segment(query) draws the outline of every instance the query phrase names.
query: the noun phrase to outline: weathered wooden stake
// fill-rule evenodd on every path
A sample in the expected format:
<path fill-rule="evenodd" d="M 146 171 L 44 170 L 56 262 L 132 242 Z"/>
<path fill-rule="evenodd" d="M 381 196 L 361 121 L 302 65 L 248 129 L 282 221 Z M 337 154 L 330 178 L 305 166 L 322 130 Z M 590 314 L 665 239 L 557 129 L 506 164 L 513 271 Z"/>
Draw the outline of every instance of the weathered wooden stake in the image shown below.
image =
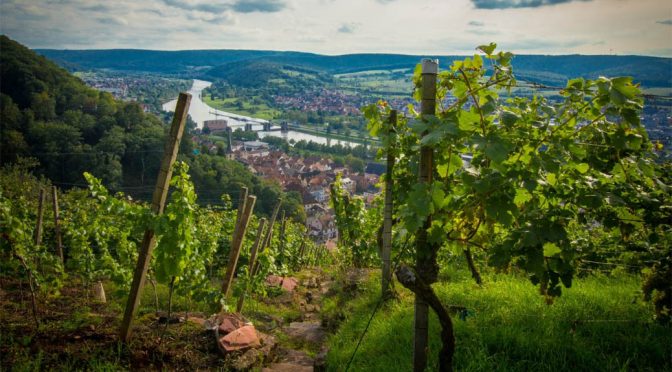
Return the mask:
<path fill-rule="evenodd" d="M 424 282 L 420 276 L 411 268 L 405 265 L 403 265 L 396 270 L 397 278 L 402 285 L 410 290 L 417 296 L 422 298 L 436 313 L 442 327 L 441 336 L 443 346 L 439 354 L 439 372 L 448 372 L 452 371 L 452 362 L 455 349 L 455 341 L 452 321 L 448 312 L 434 292 L 430 285 Z"/>
<path fill-rule="evenodd" d="M 250 267 L 256 263 L 256 258 L 259 253 L 259 249 L 264 235 L 263 232 L 268 219 L 262 217 L 259 221 L 259 225 L 256 238 L 251 250 L 250 255 L 250 260 L 249 265 Z M 251 270 L 250 273 L 251 275 Z"/>
<path fill-rule="evenodd" d="M 169 137 L 164 149 L 164 154 L 158 176 L 151 207 L 153 212 L 158 215 L 162 214 L 165 206 L 172 172 L 172 167 L 178 152 L 187 117 L 191 95 L 186 93 L 180 93 L 171 126 Z M 130 337 L 132 321 L 140 301 L 147 271 L 155 244 L 154 230 L 148 228 L 144 234 L 135 271 L 120 330 L 120 340 L 125 343 Z"/>
<path fill-rule="evenodd" d="M 41 245 L 42 239 L 42 234 L 44 210 L 44 205 L 46 197 L 45 190 L 40 188 L 40 193 L 39 195 L 37 221 L 35 232 L 34 241 L 36 246 Z"/>
<path fill-rule="evenodd" d="M 248 195 L 245 204 L 245 209 L 241 217 L 241 219 L 236 230 L 236 235 L 233 236 L 229 258 L 222 288 L 222 292 L 226 298 L 228 298 L 230 290 L 236 270 L 240 252 L 249 223 L 256 200 L 256 196 L 252 195 Z"/>
<path fill-rule="evenodd" d="M 248 188 L 244 186 L 242 186 L 240 191 L 236 222 L 234 226 L 234 230 L 232 236 L 233 237 L 237 236 L 237 231 L 239 227 L 239 225 L 242 220 L 242 215 L 243 213 L 245 208 L 245 204 L 247 201 L 248 192 L 249 192 Z"/>
<path fill-rule="evenodd" d="M 57 253 L 60 259 L 62 265 L 64 265 L 64 255 L 63 251 L 61 235 L 60 226 L 60 220 L 57 189 L 56 186 L 52 186 L 52 197 L 54 218 L 55 228 L 55 233 L 56 245 Z"/>
<path fill-rule="evenodd" d="M 305 242 L 308 237 L 309 230 L 309 226 L 305 225 L 304 226 L 304 230 L 302 234 L 303 239 L 302 240 L 301 245 L 299 249 L 299 257 L 302 261 L 305 253 L 305 246 L 306 246 Z"/>
<path fill-rule="evenodd" d="M 425 370 L 427 364 L 428 344 L 428 305 L 421 297 L 415 294 L 414 341 L 413 363 L 415 372 L 421 372 Z M 431 225 L 431 216 L 428 216 L 423 227 L 418 232 L 416 239 L 416 266 L 418 274 L 425 283 L 430 284 L 436 281 L 438 272 L 438 267 L 436 263 L 436 249 L 427 240 L 427 230 Z M 422 63 L 422 90 L 421 113 L 424 121 L 436 114 L 436 85 L 438 70 L 438 60 L 424 59 Z M 422 146 L 420 150 L 419 182 L 428 184 L 432 182 L 433 164 L 433 148 L 429 146 Z"/>
<path fill-rule="evenodd" d="M 267 248 L 270 247 L 270 243 L 272 238 L 274 225 L 277 219 L 278 214 L 282 203 L 282 199 L 279 199 L 277 205 L 276 205 L 272 214 L 269 226 L 269 228 L 266 234 L 264 244 L 262 247 L 262 251 Z"/>
<path fill-rule="evenodd" d="M 259 224 L 255 241 L 252 247 L 250 252 L 250 256 L 248 264 L 248 277 L 250 281 L 254 277 L 252 269 L 256 263 L 256 259 L 260 245 L 263 239 L 263 231 L 267 220 L 264 218 L 259 219 Z M 239 314 L 242 310 L 244 302 L 248 290 L 249 284 L 248 280 L 248 284 L 238 300 L 238 301 L 236 310 Z"/>
<path fill-rule="evenodd" d="M 306 237 L 307 236 L 303 235 L 303 240 L 302 240 L 299 248 L 299 252 L 298 267 L 301 268 L 302 266 L 305 248 L 305 241 Z"/>
<path fill-rule="evenodd" d="M 318 247 L 315 243 L 310 251 L 310 253 L 309 257 L 311 257 L 312 262 L 312 266 L 316 266 L 318 261 L 317 258 Z"/>
<path fill-rule="evenodd" d="M 279 199 L 277 204 L 273 211 L 269 225 L 262 245 L 259 250 L 259 253 L 263 252 L 267 248 L 269 247 L 272 238 L 273 230 L 274 225 L 282 203 L 282 199 Z M 253 273 L 255 276 L 259 269 L 259 262 L 256 262 L 253 268 Z"/>
<path fill-rule="evenodd" d="M 323 245 L 322 246 L 318 248 L 317 256 L 316 265 L 322 260 L 326 252 L 326 247 L 327 246 Z"/>
<path fill-rule="evenodd" d="M 285 242 L 285 233 L 287 220 L 285 218 L 285 212 L 283 209 L 281 217 L 281 223 L 279 235 L 279 253 L 278 255 L 280 264 L 282 261 L 284 256 Z"/>
<path fill-rule="evenodd" d="M 390 143 L 387 153 L 387 168 L 385 178 L 384 213 L 383 227 L 382 246 L 382 292 L 383 298 L 388 298 L 390 294 L 391 266 L 392 225 L 393 203 L 393 177 L 392 177 L 395 160 L 395 156 L 393 150 L 394 144 Z M 397 120 L 397 110 L 391 110 L 389 120 L 389 127 L 388 136 L 394 132 Z"/>
<path fill-rule="evenodd" d="M 106 295 L 104 287 L 102 283 L 102 281 L 98 281 L 94 284 L 93 289 L 95 302 L 96 301 L 100 303 L 106 303 Z"/>

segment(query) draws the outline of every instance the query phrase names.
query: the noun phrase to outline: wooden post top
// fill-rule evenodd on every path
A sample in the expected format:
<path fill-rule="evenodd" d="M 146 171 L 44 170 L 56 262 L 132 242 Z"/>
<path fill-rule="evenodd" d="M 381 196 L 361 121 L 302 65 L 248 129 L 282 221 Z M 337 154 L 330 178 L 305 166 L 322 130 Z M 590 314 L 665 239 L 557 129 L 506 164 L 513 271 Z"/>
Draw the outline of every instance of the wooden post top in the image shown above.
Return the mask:
<path fill-rule="evenodd" d="M 438 63 L 439 63 L 438 59 L 423 59 L 422 62 L 422 73 L 425 74 L 438 74 Z"/>

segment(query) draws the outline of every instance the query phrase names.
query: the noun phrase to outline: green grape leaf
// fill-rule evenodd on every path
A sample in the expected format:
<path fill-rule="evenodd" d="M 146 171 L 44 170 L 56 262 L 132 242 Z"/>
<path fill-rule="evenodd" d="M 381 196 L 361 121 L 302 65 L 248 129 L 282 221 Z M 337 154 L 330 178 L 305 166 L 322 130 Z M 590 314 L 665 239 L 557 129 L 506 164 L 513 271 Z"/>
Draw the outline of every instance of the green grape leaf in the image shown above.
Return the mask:
<path fill-rule="evenodd" d="M 590 166 L 586 163 L 577 163 L 579 164 L 575 164 L 574 167 L 579 173 L 584 174 L 589 171 Z"/>
<path fill-rule="evenodd" d="M 487 45 L 481 45 L 477 47 L 477 50 L 479 50 L 489 56 L 493 53 L 497 46 L 497 44 L 495 43 L 491 43 Z"/>
<path fill-rule="evenodd" d="M 507 110 L 503 110 L 501 120 L 502 120 L 502 124 L 507 127 L 512 127 L 519 119 L 520 121 L 520 116 L 512 112 Z"/>
<path fill-rule="evenodd" d="M 533 198 L 532 194 L 526 189 L 524 188 L 517 188 L 516 190 L 516 194 L 514 198 L 514 204 L 519 207 L 523 207 L 522 206 Z"/>
<path fill-rule="evenodd" d="M 548 242 L 543 245 L 543 255 L 546 257 L 552 257 L 557 255 L 561 253 L 562 251 L 557 245 L 551 242 Z"/>
<path fill-rule="evenodd" d="M 437 173 L 442 177 L 446 177 L 453 174 L 458 170 L 462 168 L 463 164 L 462 158 L 459 154 L 455 153 L 451 153 L 447 162 L 437 164 Z"/>

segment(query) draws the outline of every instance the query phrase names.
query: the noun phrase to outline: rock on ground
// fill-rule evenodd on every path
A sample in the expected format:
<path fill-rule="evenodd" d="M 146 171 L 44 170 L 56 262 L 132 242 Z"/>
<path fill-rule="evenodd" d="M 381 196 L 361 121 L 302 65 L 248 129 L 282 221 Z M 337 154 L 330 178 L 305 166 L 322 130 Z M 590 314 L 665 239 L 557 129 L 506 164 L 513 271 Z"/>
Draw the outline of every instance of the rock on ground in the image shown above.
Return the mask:
<path fill-rule="evenodd" d="M 289 327 L 283 329 L 286 334 L 291 337 L 304 340 L 311 343 L 317 344 L 321 344 L 326 337 L 326 333 L 325 329 L 321 326 L 319 322 L 315 321 L 307 321 L 305 322 L 294 322 L 290 323 Z"/>
<path fill-rule="evenodd" d="M 227 353 L 233 351 L 255 348 L 261 346 L 256 330 L 253 325 L 247 325 L 233 331 L 222 337 L 219 340 L 220 345 Z"/>

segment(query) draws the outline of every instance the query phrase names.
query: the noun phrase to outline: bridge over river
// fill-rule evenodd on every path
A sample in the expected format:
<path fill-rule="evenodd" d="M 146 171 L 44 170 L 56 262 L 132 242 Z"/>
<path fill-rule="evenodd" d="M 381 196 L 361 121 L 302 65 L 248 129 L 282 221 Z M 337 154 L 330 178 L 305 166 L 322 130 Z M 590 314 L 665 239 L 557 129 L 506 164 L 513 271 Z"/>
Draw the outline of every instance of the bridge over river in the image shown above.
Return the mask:
<path fill-rule="evenodd" d="M 353 137 L 341 135 L 333 135 L 326 132 L 316 130 L 312 127 L 302 127 L 291 123 L 287 123 L 285 128 L 272 123 L 267 120 L 240 115 L 218 110 L 209 106 L 202 101 L 202 91 L 213 83 L 207 81 L 195 79 L 189 92 L 192 96 L 192 98 L 189 110 L 189 114 L 198 127 L 202 129 L 205 121 L 212 120 L 223 119 L 227 120 L 227 125 L 233 129 L 238 129 L 258 131 L 259 137 L 262 139 L 267 136 L 281 137 L 287 140 L 297 142 L 301 140 L 312 141 L 321 144 L 334 145 L 339 144 L 352 147 L 363 144 L 366 141 L 360 137 Z M 164 104 L 162 107 L 165 111 L 174 112 L 177 100 L 175 99 Z M 369 144 L 379 144 L 378 139 L 368 139 Z"/>

